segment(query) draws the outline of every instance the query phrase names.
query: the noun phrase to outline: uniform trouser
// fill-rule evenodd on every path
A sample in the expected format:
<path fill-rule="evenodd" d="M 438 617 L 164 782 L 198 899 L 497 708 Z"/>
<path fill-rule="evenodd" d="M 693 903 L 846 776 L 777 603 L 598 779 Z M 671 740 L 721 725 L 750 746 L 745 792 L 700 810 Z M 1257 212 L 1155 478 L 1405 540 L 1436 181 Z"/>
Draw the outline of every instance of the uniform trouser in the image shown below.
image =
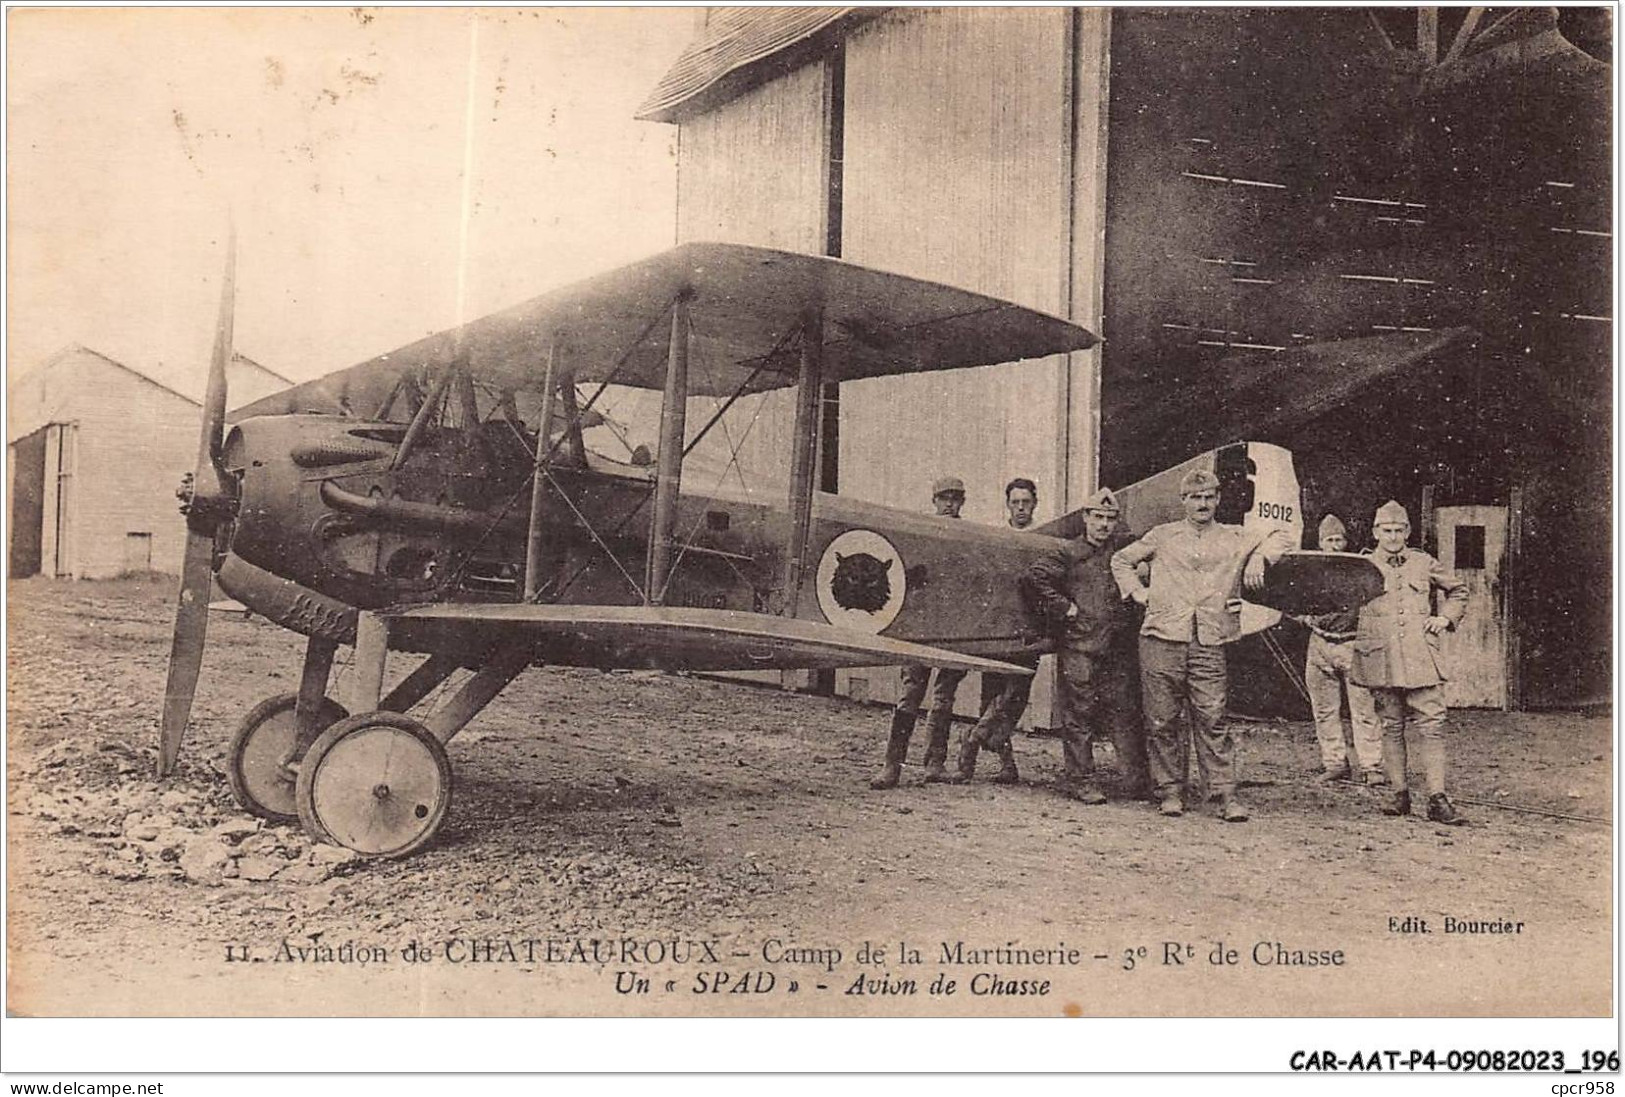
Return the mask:
<path fill-rule="evenodd" d="M 981 689 L 981 708 L 978 722 L 970 735 L 980 745 L 994 751 L 1002 751 L 1009 741 L 1029 702 L 1033 680 L 1032 676 L 983 673 Z"/>
<path fill-rule="evenodd" d="M 1058 655 L 1058 683 L 1062 708 L 1062 744 L 1066 778 L 1087 781 L 1095 772 L 1094 743 L 1105 734 L 1111 738 L 1123 778 L 1132 787 L 1143 785 L 1148 774 L 1144 733 L 1134 722 L 1127 652 L 1087 652 L 1063 646 Z"/>
<path fill-rule="evenodd" d="M 1354 760 L 1363 771 L 1376 771 L 1382 764 L 1382 733 L 1371 692 L 1352 681 L 1353 644 L 1332 642 L 1317 634 L 1311 634 L 1304 673 L 1304 683 L 1310 699 L 1322 764 L 1329 771 L 1339 770 L 1350 761 L 1341 714 L 1342 692 L 1347 689 Z"/>
<path fill-rule="evenodd" d="M 1445 792 L 1445 767 L 1444 721 L 1447 712 L 1442 688 L 1438 685 L 1416 689 L 1371 688 L 1383 733 L 1383 761 L 1390 784 L 1397 790 L 1406 790 L 1408 765 L 1405 730 L 1408 722 L 1419 734 L 1418 748 L 1427 792 L 1430 796 Z"/>
<path fill-rule="evenodd" d="M 1197 641 L 1177 642 L 1141 635 L 1140 640 L 1141 681 L 1150 774 L 1159 795 L 1166 796 L 1179 790 L 1187 771 L 1186 740 L 1181 718 L 1188 704 L 1191 717 L 1191 731 L 1200 777 L 1210 794 L 1227 795 L 1234 789 L 1233 740 L 1228 732 L 1219 730 L 1226 704 L 1227 670 L 1224 646 L 1203 644 Z"/>
<path fill-rule="evenodd" d="M 931 705 L 927 716 L 928 742 L 925 765 L 942 764 L 946 761 L 955 697 L 959 685 L 967 672 L 943 669 L 937 669 L 933 682 L 931 667 L 911 665 L 902 668 L 902 691 L 894 707 L 893 734 L 901 738 L 903 752 L 930 683 Z"/>

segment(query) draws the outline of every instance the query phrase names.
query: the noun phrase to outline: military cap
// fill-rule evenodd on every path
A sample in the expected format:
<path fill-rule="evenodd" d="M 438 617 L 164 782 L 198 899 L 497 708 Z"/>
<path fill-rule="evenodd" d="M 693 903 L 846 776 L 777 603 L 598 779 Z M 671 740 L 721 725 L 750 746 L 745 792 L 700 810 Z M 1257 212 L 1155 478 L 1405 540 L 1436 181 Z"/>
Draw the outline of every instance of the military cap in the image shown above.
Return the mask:
<path fill-rule="evenodd" d="M 932 490 L 933 498 L 939 495 L 952 493 L 965 494 L 965 487 L 963 482 L 959 477 L 948 476 L 939 478 L 933 483 Z"/>
<path fill-rule="evenodd" d="M 1102 487 L 1085 500 L 1082 509 L 1089 512 L 1094 512 L 1116 518 L 1120 512 L 1119 500 L 1109 488 Z"/>
<path fill-rule="evenodd" d="M 1390 500 L 1377 509 L 1373 522 L 1373 528 L 1386 524 L 1401 524 L 1409 528 L 1410 523 L 1406 509 L 1398 501 Z"/>
<path fill-rule="evenodd" d="M 1208 490 L 1218 490 L 1220 485 L 1218 480 L 1212 471 L 1204 468 L 1196 468 L 1186 473 L 1180 481 L 1179 492 L 1182 497 L 1198 492 Z"/>
<path fill-rule="evenodd" d="M 1318 540 L 1322 542 L 1330 536 L 1347 536 L 1346 526 L 1335 514 L 1329 513 L 1322 518 L 1318 528 Z"/>

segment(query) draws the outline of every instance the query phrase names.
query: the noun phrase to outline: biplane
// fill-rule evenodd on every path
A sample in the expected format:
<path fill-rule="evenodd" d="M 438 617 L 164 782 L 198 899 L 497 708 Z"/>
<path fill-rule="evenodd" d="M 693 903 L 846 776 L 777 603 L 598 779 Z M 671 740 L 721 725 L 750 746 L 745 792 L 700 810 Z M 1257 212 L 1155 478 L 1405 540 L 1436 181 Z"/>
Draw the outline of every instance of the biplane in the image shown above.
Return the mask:
<path fill-rule="evenodd" d="M 527 667 L 549 665 L 701 671 L 803 669 L 909 664 L 1010 674 L 1030 673 L 1004 660 L 1031 651 L 1015 577 L 1066 531 L 1064 520 L 1039 537 L 888 508 L 815 491 L 821 385 L 886 375 L 1012 362 L 1090 348 L 1096 337 L 1071 322 L 980 294 L 826 258 L 742 246 L 693 243 L 540 297 L 247 406 L 226 429 L 224 365 L 232 351 L 234 258 L 228 258 L 196 468 L 179 492 L 189 531 L 161 729 L 160 775 L 174 770 L 201 669 L 211 579 L 250 610 L 308 638 L 297 692 L 268 698 L 245 716 L 228 749 L 228 779 L 243 808 L 266 819 L 300 822 L 311 835 L 375 858 L 406 855 L 433 839 L 451 804 L 452 770 L 445 745 Z M 683 490 L 684 457 L 737 399 L 777 388 L 795 389 L 795 427 L 783 505 Z M 583 439 L 601 395 L 614 384 L 661 392 L 658 446 L 649 461 L 618 462 L 590 452 Z M 1249 520 L 1294 521 L 1290 454 L 1254 444 L 1250 451 L 1288 476 L 1260 477 L 1245 445 L 1226 468 L 1248 482 Z M 327 693 L 339 646 L 353 646 L 348 709 Z M 385 679 L 391 651 L 426 655 L 397 682 Z M 719 401 L 708 424 L 688 430 L 690 396 Z"/>

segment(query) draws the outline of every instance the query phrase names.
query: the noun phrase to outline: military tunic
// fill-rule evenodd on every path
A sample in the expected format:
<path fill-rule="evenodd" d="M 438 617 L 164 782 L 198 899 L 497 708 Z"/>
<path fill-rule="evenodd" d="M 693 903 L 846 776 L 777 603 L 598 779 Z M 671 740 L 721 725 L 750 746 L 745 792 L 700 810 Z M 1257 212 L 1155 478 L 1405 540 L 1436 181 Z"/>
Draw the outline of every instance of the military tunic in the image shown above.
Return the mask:
<path fill-rule="evenodd" d="M 1399 554 L 1374 553 L 1371 557 L 1385 577 L 1385 592 L 1360 610 L 1353 667 L 1353 681 L 1369 688 L 1416 689 L 1439 685 L 1445 677 L 1437 659 L 1438 639 L 1425 631 L 1429 616 L 1433 616 L 1432 591 L 1437 588 L 1443 595 L 1438 612 L 1456 626 L 1466 611 L 1467 585 L 1426 552 L 1408 548 Z"/>
<path fill-rule="evenodd" d="M 1220 728 L 1226 705 L 1227 665 L 1224 645 L 1240 637 L 1240 590 L 1246 564 L 1256 551 L 1270 564 L 1295 546 L 1289 534 L 1279 529 L 1250 529 L 1213 522 L 1199 523 L 1186 519 L 1160 525 L 1111 557 L 1111 571 L 1124 597 L 1141 584 L 1135 569 L 1142 561 L 1152 563 L 1146 615 L 1140 631 L 1140 673 L 1150 775 L 1162 797 L 1176 793 L 1186 773 L 1185 738 L 1179 721 L 1188 704 L 1198 767 L 1209 791 L 1226 796 L 1234 789 L 1233 738 Z"/>
<path fill-rule="evenodd" d="M 1433 615 L 1432 595 L 1435 588 L 1443 594 L 1437 612 L 1455 626 L 1466 612 L 1467 585 L 1427 553 L 1408 547 L 1396 555 L 1378 551 L 1371 557 L 1384 576 L 1385 592 L 1360 610 L 1352 672 L 1353 681 L 1371 690 L 1383 732 L 1383 763 L 1391 785 L 1403 793 L 1408 783 L 1407 724 L 1416 729 L 1420 739 L 1418 751 L 1429 796 L 1445 793 L 1444 723 L 1446 710 L 1441 684 L 1445 676 L 1438 660 L 1438 638 L 1426 632 L 1429 617 Z"/>
<path fill-rule="evenodd" d="M 1081 537 L 1057 548 L 1031 567 L 1026 584 L 1029 600 L 1057 642 L 1064 764 L 1068 778 L 1088 779 L 1094 772 L 1094 742 L 1103 733 L 1111 735 L 1124 780 L 1132 789 L 1147 782 L 1144 738 L 1134 703 L 1135 662 L 1131 605 L 1122 598 L 1110 570 L 1111 555 L 1133 539 L 1115 531 L 1098 547 Z M 1074 617 L 1066 616 L 1071 606 L 1078 608 Z"/>

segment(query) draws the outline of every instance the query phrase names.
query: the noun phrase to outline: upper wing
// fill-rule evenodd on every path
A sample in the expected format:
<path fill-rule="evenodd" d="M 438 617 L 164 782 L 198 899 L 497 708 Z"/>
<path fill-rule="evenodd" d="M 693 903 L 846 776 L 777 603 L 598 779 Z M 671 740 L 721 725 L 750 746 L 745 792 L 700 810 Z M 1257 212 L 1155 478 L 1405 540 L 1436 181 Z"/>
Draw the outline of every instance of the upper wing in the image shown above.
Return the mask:
<path fill-rule="evenodd" d="M 1384 593 L 1384 581 L 1380 570 L 1369 558 L 1350 554 L 1313 551 L 1288 552 L 1267 569 L 1263 590 L 1245 594 L 1248 601 L 1273 608 L 1290 615 L 1315 615 L 1356 609 Z"/>
<path fill-rule="evenodd" d="M 606 381 L 657 389 L 663 386 L 670 325 L 661 320 L 676 297 L 688 294 L 693 337 L 689 383 L 690 395 L 730 395 L 762 366 L 745 391 L 762 391 L 795 383 L 800 362 L 790 337 L 810 308 L 824 313 L 824 379 L 841 381 L 901 373 L 1002 363 L 1088 348 L 1097 341 L 1090 332 L 1063 319 L 981 294 L 823 257 L 736 245 L 694 242 L 561 289 L 249 405 L 237 417 L 329 409 L 343 393 L 356 414 L 368 415 L 402 373 L 449 364 L 461 350 L 474 376 L 508 391 L 536 381 L 556 341 L 565 371 L 577 381 Z"/>
<path fill-rule="evenodd" d="M 957 670 L 1029 675 L 1031 669 L 809 621 L 736 611 L 671 607 L 505 604 L 437 604 L 409 607 L 385 613 L 399 645 L 414 650 L 479 650 L 495 643 L 518 642 L 534 644 L 541 660 L 558 665 L 700 671 L 781 669 L 825 669 L 859 666 L 917 664 Z"/>

